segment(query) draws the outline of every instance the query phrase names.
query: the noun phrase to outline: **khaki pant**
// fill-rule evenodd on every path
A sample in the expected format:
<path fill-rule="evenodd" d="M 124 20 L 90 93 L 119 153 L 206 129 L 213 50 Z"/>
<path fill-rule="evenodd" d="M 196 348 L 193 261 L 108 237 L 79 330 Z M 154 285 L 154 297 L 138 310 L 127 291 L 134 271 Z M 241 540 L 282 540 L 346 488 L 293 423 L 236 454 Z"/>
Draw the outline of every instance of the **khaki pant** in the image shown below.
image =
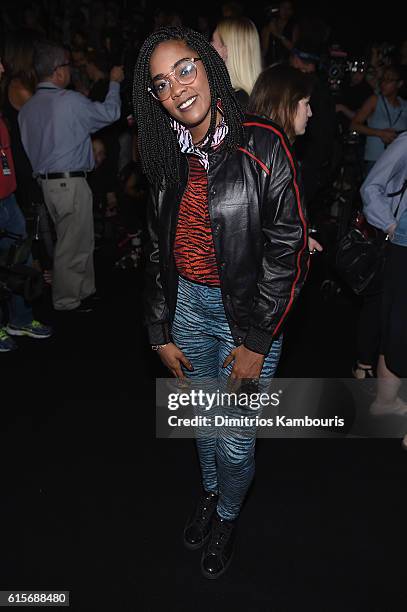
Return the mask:
<path fill-rule="evenodd" d="M 46 205 L 55 225 L 57 240 L 55 248 L 52 285 L 53 305 L 56 310 L 71 310 L 78 306 L 81 301 L 95 292 L 94 267 L 93 261 L 94 243 L 93 208 L 92 193 L 85 178 L 79 177 L 72 178 L 41 180 L 41 184 Z"/>

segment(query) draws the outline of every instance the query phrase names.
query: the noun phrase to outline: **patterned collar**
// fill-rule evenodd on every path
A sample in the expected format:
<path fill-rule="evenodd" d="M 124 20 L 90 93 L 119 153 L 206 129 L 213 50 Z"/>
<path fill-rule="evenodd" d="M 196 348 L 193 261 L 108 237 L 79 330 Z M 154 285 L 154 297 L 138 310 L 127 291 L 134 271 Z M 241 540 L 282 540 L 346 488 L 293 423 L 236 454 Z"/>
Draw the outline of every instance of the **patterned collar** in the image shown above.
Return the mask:
<path fill-rule="evenodd" d="M 208 152 L 202 148 L 207 144 L 209 137 L 206 138 L 200 145 L 201 146 L 194 145 L 190 131 L 186 127 L 179 123 L 175 119 L 171 119 L 171 123 L 172 127 L 176 133 L 181 151 L 183 153 L 196 155 L 207 172 L 209 168 L 209 163 Z M 221 121 L 216 128 L 215 131 L 211 147 L 216 149 L 224 139 L 228 131 L 228 127 L 225 122 L 223 116 Z"/>

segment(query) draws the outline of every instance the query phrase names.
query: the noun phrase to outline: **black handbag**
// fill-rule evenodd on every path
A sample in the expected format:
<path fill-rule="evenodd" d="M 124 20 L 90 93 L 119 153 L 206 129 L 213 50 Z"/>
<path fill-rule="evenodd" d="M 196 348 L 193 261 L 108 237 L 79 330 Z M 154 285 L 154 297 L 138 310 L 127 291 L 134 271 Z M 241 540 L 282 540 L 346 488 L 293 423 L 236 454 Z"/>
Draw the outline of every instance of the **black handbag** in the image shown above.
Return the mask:
<path fill-rule="evenodd" d="M 339 275 L 357 295 L 366 295 L 380 292 L 385 264 L 385 252 L 387 244 L 387 236 L 378 230 L 374 232 L 365 229 L 366 222 L 362 214 L 359 212 L 348 233 L 340 240 L 336 254 L 336 268 Z"/>
<path fill-rule="evenodd" d="M 352 223 L 350 229 L 339 242 L 336 254 L 336 268 L 339 275 L 357 295 L 372 295 L 381 291 L 384 271 L 388 238 L 384 233 L 367 223 L 362 213 L 358 212 L 356 217 Z M 394 213 L 396 218 L 402 198 L 407 187 L 407 181 L 405 181 L 401 189 L 397 192 L 388 194 L 388 198 L 400 195 L 400 201 Z"/>

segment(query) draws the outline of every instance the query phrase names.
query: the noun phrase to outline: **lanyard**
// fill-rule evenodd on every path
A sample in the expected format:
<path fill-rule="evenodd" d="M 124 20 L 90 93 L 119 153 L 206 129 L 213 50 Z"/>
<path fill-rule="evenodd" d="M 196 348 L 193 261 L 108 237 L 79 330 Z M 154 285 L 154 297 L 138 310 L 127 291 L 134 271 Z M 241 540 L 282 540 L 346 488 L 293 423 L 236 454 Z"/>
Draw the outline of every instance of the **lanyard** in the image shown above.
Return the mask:
<path fill-rule="evenodd" d="M 380 95 L 381 99 L 382 98 L 385 109 L 389 123 L 389 127 L 391 128 L 395 125 L 396 125 L 400 118 L 403 112 L 403 108 L 402 107 L 396 118 L 392 121 L 387 102 L 384 96 Z"/>
<path fill-rule="evenodd" d="M 9 176 L 12 174 L 11 170 L 5 150 L 2 148 L 0 151 L 0 163 L 3 176 Z"/>

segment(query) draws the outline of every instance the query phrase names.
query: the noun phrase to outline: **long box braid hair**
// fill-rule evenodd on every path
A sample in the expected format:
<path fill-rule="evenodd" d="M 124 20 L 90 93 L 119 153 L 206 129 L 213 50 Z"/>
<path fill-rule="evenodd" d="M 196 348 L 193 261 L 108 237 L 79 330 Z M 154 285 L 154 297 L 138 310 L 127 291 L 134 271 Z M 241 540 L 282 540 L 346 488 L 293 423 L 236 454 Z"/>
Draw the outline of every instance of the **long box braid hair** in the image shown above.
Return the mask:
<path fill-rule="evenodd" d="M 222 110 L 228 131 L 222 146 L 229 151 L 234 151 L 242 141 L 242 124 L 244 115 L 234 93 L 225 63 L 203 35 L 188 28 L 178 27 L 164 27 L 151 34 L 142 45 L 135 68 L 133 90 L 133 102 L 138 133 L 138 144 L 143 170 L 151 184 L 163 189 L 166 185 L 179 183 L 181 154 L 176 134 L 172 128 L 170 116 L 160 103 L 147 91 L 151 81 L 149 66 L 151 55 L 158 44 L 171 39 L 184 41 L 201 59 L 205 68 L 209 84 L 211 99 L 211 120 L 208 132 L 209 140 L 206 147 L 210 147 L 216 126 L 217 108 L 217 100 L 221 100 Z"/>

